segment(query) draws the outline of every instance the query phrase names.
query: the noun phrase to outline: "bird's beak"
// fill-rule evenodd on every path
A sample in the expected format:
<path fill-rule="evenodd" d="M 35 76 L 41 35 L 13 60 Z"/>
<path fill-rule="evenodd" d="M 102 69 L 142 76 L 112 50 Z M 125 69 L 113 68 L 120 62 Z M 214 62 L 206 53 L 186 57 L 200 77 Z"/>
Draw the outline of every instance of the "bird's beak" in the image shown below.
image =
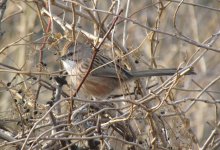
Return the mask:
<path fill-rule="evenodd" d="M 64 60 L 65 56 L 66 55 L 58 57 L 56 61 L 60 61 Z"/>

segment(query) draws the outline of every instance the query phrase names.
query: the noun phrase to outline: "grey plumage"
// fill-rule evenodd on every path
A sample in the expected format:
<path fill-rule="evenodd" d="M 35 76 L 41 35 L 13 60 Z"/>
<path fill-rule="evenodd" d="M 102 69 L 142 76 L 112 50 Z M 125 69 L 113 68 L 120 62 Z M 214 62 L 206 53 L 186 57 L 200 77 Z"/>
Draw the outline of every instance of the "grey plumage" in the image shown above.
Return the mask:
<path fill-rule="evenodd" d="M 96 56 L 93 61 L 93 65 L 90 74 L 86 79 L 82 87 L 84 92 L 99 98 L 105 97 L 111 93 L 115 89 L 119 86 L 121 81 L 128 81 L 132 79 L 140 77 L 161 76 L 168 75 L 172 75 L 178 72 L 178 70 L 174 68 L 168 69 L 152 69 L 141 71 L 133 72 L 125 69 L 119 65 L 114 63 L 112 59 L 98 52 Z M 92 49 L 89 45 L 78 43 L 75 46 L 74 43 L 67 43 L 63 51 L 66 53 L 61 57 L 64 67 L 71 76 L 74 84 L 77 86 L 81 81 L 87 72 L 89 67 L 92 60 Z M 189 75 L 194 74 L 194 70 L 190 70 L 185 74 Z"/>

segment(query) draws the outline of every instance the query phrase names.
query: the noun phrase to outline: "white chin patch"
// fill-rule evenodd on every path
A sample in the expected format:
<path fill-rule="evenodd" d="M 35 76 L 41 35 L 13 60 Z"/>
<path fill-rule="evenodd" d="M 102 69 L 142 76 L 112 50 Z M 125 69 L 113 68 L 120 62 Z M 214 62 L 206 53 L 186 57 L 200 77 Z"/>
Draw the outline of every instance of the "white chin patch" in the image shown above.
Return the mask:
<path fill-rule="evenodd" d="M 63 61 L 62 59 L 62 62 L 65 69 L 68 73 L 69 74 L 71 75 L 71 70 L 75 67 L 76 63 L 74 61 L 68 60 Z"/>

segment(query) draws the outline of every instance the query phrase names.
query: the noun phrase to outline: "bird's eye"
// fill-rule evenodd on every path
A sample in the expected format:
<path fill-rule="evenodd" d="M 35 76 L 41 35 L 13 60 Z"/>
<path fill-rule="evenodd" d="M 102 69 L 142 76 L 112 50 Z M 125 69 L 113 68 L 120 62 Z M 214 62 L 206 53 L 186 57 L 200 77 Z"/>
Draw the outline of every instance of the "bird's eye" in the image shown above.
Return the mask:
<path fill-rule="evenodd" d="M 73 52 L 69 52 L 68 55 L 68 56 L 72 56 L 73 54 Z"/>

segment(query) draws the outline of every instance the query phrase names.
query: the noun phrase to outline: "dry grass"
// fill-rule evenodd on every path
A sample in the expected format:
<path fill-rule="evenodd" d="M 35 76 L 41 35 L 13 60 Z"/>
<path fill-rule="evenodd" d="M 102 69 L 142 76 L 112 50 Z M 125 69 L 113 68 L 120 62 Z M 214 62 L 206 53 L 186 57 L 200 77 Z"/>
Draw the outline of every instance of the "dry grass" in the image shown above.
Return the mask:
<path fill-rule="evenodd" d="M 52 0 L 44 1 L 8 0 L 0 28 L 5 33 L 1 35 L 0 58 L 0 149 L 66 149 L 70 148 L 75 149 L 178 149 L 218 149 L 220 145 L 219 138 L 220 112 L 218 108 L 220 95 L 219 90 L 220 57 L 219 40 L 220 3 L 216 1 L 202 0 L 174 1 L 166 0 L 137 0 L 133 1 L 127 0 L 118 1 L 90 0 L 84 1 L 78 0 L 66 1 Z M 68 86 L 56 81 L 56 77 L 64 75 L 61 64 L 57 59 L 60 54 L 63 45 L 63 41 L 75 39 L 79 41 L 94 43 L 100 42 L 117 16 L 116 24 L 102 46 L 103 52 L 118 58 L 131 70 L 145 70 L 151 68 L 194 68 L 196 75 L 186 76 L 177 74 L 171 77 L 158 77 L 144 78 L 127 84 L 116 92 L 121 95 L 129 92 L 133 94 L 97 101 L 91 101 L 91 97 L 79 91 L 76 97 L 71 97 L 75 91 L 72 87 L 67 76 Z M 121 10 L 124 11 L 118 15 Z"/>

